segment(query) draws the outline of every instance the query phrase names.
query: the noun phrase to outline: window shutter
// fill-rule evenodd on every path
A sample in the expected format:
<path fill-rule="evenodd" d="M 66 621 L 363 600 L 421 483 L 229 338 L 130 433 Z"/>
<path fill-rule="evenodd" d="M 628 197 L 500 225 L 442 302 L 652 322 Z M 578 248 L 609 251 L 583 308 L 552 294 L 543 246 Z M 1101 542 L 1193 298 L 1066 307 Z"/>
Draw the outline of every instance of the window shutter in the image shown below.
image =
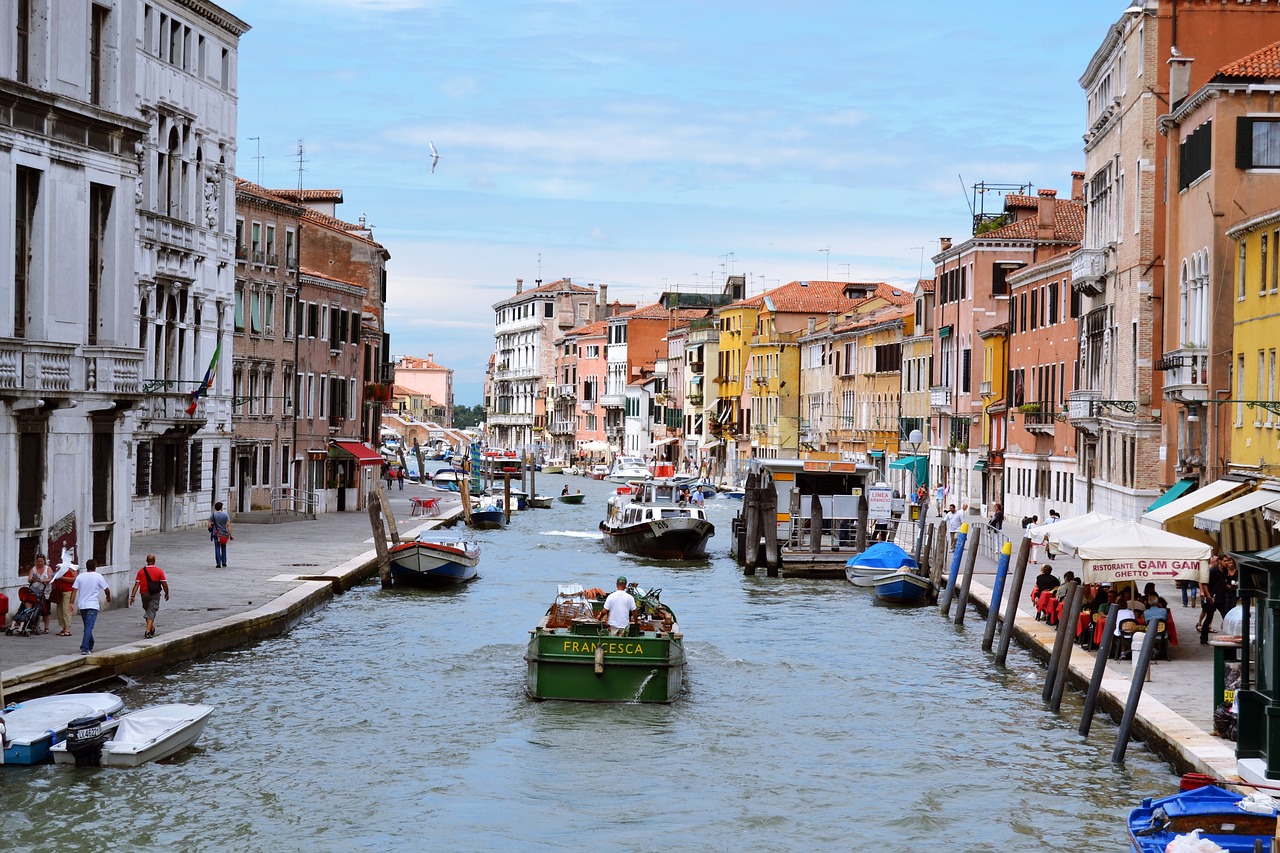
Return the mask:
<path fill-rule="evenodd" d="M 1237 117 L 1236 130 L 1236 167 L 1240 169 L 1247 169 L 1252 167 L 1253 119 L 1241 116 Z"/>

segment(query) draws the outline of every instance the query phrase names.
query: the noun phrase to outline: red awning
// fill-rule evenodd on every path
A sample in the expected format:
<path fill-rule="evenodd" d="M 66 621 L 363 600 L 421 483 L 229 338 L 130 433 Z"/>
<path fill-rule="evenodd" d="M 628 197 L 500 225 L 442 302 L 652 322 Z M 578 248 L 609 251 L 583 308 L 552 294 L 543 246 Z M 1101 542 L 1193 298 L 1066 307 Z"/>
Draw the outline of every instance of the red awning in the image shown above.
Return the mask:
<path fill-rule="evenodd" d="M 344 441 L 334 440 L 330 442 L 330 447 L 346 453 L 354 457 L 359 465 L 381 465 L 384 460 L 380 454 L 364 444 L 356 441 Z"/>

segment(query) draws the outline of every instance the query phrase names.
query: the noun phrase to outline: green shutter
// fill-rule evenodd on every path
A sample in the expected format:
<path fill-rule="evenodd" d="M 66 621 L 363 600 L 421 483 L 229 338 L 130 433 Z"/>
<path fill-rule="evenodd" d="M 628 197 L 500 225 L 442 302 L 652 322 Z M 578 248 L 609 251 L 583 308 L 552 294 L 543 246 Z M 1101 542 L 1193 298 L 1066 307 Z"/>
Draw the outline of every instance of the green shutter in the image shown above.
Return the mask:
<path fill-rule="evenodd" d="M 1236 167 L 1240 169 L 1247 169 L 1252 167 L 1253 135 L 1253 119 L 1241 116 L 1237 117 L 1236 130 Z"/>

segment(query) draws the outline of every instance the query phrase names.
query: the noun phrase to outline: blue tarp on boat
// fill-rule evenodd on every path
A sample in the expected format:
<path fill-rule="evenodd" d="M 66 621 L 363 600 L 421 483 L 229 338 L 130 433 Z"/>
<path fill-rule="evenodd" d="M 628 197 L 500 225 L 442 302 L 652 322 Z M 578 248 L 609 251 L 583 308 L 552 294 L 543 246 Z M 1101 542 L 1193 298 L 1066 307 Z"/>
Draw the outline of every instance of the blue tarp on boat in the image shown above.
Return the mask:
<path fill-rule="evenodd" d="M 888 572 L 904 567 L 917 568 L 917 563 L 910 554 L 896 544 L 889 542 L 879 542 L 872 545 L 862 553 L 851 558 L 846 563 L 846 567 L 882 567 Z"/>

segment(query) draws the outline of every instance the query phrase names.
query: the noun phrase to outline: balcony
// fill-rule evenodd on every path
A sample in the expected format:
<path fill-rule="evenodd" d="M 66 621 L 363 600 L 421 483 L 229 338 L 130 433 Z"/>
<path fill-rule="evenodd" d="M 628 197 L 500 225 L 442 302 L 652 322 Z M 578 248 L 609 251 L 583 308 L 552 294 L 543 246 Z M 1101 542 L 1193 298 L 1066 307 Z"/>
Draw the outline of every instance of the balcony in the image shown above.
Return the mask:
<path fill-rule="evenodd" d="M 278 267 L 278 258 L 277 254 L 271 251 L 268 251 L 265 257 L 265 262 L 268 267 Z"/>
<path fill-rule="evenodd" d="M 1087 296 L 1097 296 L 1102 294 L 1105 288 L 1107 261 L 1107 250 L 1099 248 L 1081 248 L 1073 255 L 1071 272 L 1073 289 Z"/>
<path fill-rule="evenodd" d="M 576 422 L 572 420 L 557 419 L 552 421 L 551 426 L 549 431 L 553 434 L 558 435 L 573 435 L 576 430 Z"/>
<path fill-rule="evenodd" d="M 594 411 L 597 403 L 593 400 L 585 400 L 580 403 L 581 412 L 590 413 Z"/>
<path fill-rule="evenodd" d="M 600 397 L 600 404 L 604 407 L 618 409 L 625 408 L 626 403 L 626 399 L 625 395 L 615 394 L 605 394 Z"/>
<path fill-rule="evenodd" d="M 506 426 L 519 426 L 532 427 L 534 422 L 534 416 L 530 413 L 522 413 L 518 414 L 506 413 L 496 413 L 487 415 L 487 421 L 489 425 Z"/>
<path fill-rule="evenodd" d="M 556 386 L 556 396 L 562 399 L 572 399 L 576 398 L 576 385 L 572 384 L 563 384 Z"/>
<path fill-rule="evenodd" d="M 1023 421 L 1023 425 L 1026 430 L 1033 433 L 1053 435 L 1059 415 L 1052 406 L 1041 404 L 1041 407 L 1034 410 L 1020 411 L 1020 416 Z"/>
<path fill-rule="evenodd" d="M 1209 400 L 1208 385 L 1208 366 L 1209 360 L 1207 348 L 1185 347 L 1181 349 L 1165 353 L 1153 366 L 1155 370 L 1165 371 L 1163 392 L 1166 399 L 1180 403 L 1203 402 Z"/>
<path fill-rule="evenodd" d="M 988 398 L 993 396 L 992 382 L 988 381 L 982 381 L 979 386 L 979 393 L 981 397 Z"/>
<path fill-rule="evenodd" d="M 143 352 L 138 349 L 122 347 L 78 347 L 73 344 L 10 339 L 0 339 L 0 396 L 11 397 L 38 395 L 47 398 L 61 395 L 98 394 L 115 398 L 141 398 L 142 392 Z M 46 406 L 51 406 L 55 401 L 46 398 Z"/>
<path fill-rule="evenodd" d="M 542 319 L 538 316 L 530 316 L 495 324 L 495 335 L 512 334 L 527 331 L 537 330 L 542 328 Z"/>
<path fill-rule="evenodd" d="M 1097 436 L 1100 429 L 1100 402 L 1103 398 L 1102 391 L 1091 389 L 1071 391 L 1068 396 L 1067 409 L 1067 417 L 1072 426 Z"/>
<path fill-rule="evenodd" d="M 692 374 L 700 375 L 704 373 L 705 365 L 705 361 L 690 361 L 688 364 L 689 372 Z"/>
<path fill-rule="evenodd" d="M 952 406 L 952 389 L 948 386 L 935 386 L 930 388 L 930 405 L 931 409 L 944 411 L 950 413 Z"/>
<path fill-rule="evenodd" d="M 689 405 L 696 406 L 702 406 L 704 399 L 704 395 L 701 393 L 697 393 L 693 394 L 686 395 L 686 401 Z"/>
<path fill-rule="evenodd" d="M 256 265 L 264 265 L 265 253 L 260 249 L 256 248 L 252 250 L 251 262 Z"/>

